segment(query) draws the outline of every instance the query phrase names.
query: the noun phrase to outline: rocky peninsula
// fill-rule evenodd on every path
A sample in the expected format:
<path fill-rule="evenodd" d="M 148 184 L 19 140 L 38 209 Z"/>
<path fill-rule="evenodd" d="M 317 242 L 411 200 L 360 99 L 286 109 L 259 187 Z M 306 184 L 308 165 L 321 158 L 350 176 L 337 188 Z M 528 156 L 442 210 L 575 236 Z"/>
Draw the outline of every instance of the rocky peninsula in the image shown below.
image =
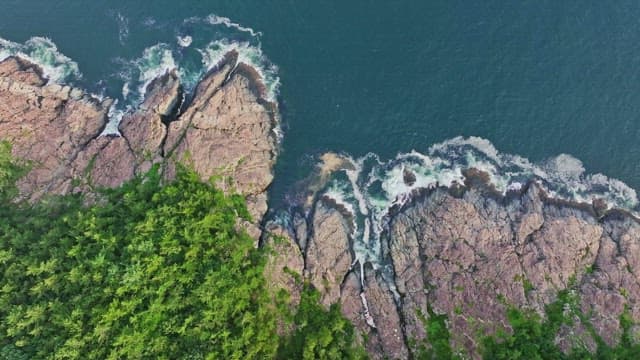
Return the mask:
<path fill-rule="evenodd" d="M 144 102 L 134 111 L 124 115 L 119 125 L 120 136 L 102 134 L 109 120 L 109 112 L 114 100 L 95 98 L 81 89 L 48 82 L 37 66 L 17 57 L 10 57 L 0 63 L 0 138 L 12 142 L 14 156 L 29 161 L 31 170 L 19 185 L 23 197 L 36 200 L 48 193 L 63 194 L 88 191 L 93 187 L 115 187 L 137 175 L 145 173 L 154 164 L 162 164 L 165 177 L 172 178 L 176 162 L 188 162 L 205 180 L 214 175 L 221 177 L 218 186 L 236 191 L 246 196 L 249 210 L 254 220 L 248 230 L 257 238 L 259 234 L 258 226 L 267 209 L 266 190 L 273 178 L 272 169 L 278 150 L 276 128 L 279 122 L 277 105 L 263 99 L 264 90 L 253 69 L 237 61 L 237 53 L 232 52 L 200 82 L 187 102 L 176 72 L 168 72 L 148 85 Z"/>
<path fill-rule="evenodd" d="M 278 152 L 277 128 L 279 120 L 278 105 L 265 100 L 263 87 L 253 70 L 239 62 L 233 51 L 202 79 L 192 95 L 185 96 L 176 72 L 168 72 L 148 85 L 144 102 L 135 111 L 125 114 L 119 125 L 120 135 L 103 135 L 113 100 L 93 97 L 81 89 L 48 82 L 37 66 L 14 56 L 0 62 L 0 138 L 11 141 L 15 157 L 30 161 L 31 170 L 19 185 L 22 197 L 35 201 L 47 194 L 90 192 L 95 187 L 114 187 L 160 163 L 164 176 L 171 179 L 177 162 L 188 162 L 205 180 L 214 174 L 220 176 L 219 186 L 245 195 L 254 222 L 247 225 L 249 233 L 274 249 L 266 271 L 273 287 L 289 289 L 294 307 L 303 286 L 295 274 L 299 274 L 320 292 L 323 305 L 340 304 L 343 315 L 352 322 L 372 359 L 415 357 L 418 343 L 428 339 L 423 320 L 433 314 L 445 314 L 452 347 L 459 353 L 475 359 L 478 355 L 478 336 L 510 328 L 505 316 L 509 306 L 530 309 L 544 315 L 544 306 L 555 301 L 560 291 L 568 289 L 579 297 L 581 313 L 586 314 L 596 334 L 611 346 L 619 342 L 622 331 L 620 316 L 627 310 L 634 321 L 640 321 L 640 224 L 634 216 L 596 201 L 592 204 L 573 203 L 550 198 L 542 185 L 533 180 L 506 195 L 496 192 L 481 171 L 469 169 L 462 185 L 415 190 L 408 201 L 392 209 L 384 220 L 379 251 L 382 255 L 378 264 L 358 263 L 353 248 L 354 238 L 352 214 L 321 191 L 330 175 L 344 170 L 344 163 L 328 155 L 316 181 L 307 185 L 301 205 L 290 210 L 287 223 L 262 220 L 267 211 L 267 190 L 273 179 L 273 168 Z M 568 351 L 578 342 L 595 350 L 595 339 L 578 316 L 571 326 L 562 327 L 556 336 L 558 345 Z M 406 172 L 404 182 L 415 182 L 415 176 Z"/>

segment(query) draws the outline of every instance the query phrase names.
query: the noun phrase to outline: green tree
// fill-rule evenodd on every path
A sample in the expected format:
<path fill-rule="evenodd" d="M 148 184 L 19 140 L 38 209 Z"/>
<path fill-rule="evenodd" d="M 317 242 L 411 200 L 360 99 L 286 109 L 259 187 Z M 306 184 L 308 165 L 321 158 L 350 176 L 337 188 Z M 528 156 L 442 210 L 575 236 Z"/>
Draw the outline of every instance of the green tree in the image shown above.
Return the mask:
<path fill-rule="evenodd" d="M 26 174 L 26 166 L 13 158 L 12 153 L 12 147 L 10 143 L 6 141 L 0 141 L 0 201 L 5 202 L 14 198 L 17 194 L 16 181 Z"/>
<path fill-rule="evenodd" d="M 332 304 L 329 309 L 325 309 L 319 302 L 320 294 L 308 284 L 305 283 L 299 306 L 293 317 L 293 322 L 295 329 L 290 335 L 282 338 L 277 358 L 282 359 L 328 360 L 355 359 L 365 359 L 366 355 L 361 347 L 354 345 L 355 335 L 353 325 L 341 315 L 339 304 Z"/>
<path fill-rule="evenodd" d="M 194 172 L 183 169 L 179 170 L 175 181 L 163 186 L 155 169 L 145 176 L 134 180 L 117 189 L 104 190 L 96 205 L 84 206 L 82 196 L 53 197 L 35 205 L 17 204 L 5 198 L 0 205 L 5 218 L 0 227 L 0 346 L 2 353 L 26 354 L 30 358 L 107 359 L 171 359 L 175 358 L 214 359 L 270 358 L 276 354 L 277 342 L 272 341 L 275 330 L 275 315 L 264 285 L 262 252 L 254 248 L 252 239 L 236 227 L 238 217 L 247 218 L 248 214 L 241 196 L 227 196 L 210 184 L 201 182 Z M 3 157 L 3 179 L 15 179 L 14 164 Z M 2 182 L 3 189 L 11 189 L 11 181 Z"/>
<path fill-rule="evenodd" d="M 255 248 L 253 239 L 237 227 L 240 219 L 250 219 L 243 198 L 237 195 L 227 195 L 213 186 L 213 182 L 204 183 L 193 171 L 179 166 L 175 181 L 164 183 L 157 168 L 115 189 L 100 189 L 90 206 L 82 195 L 50 196 L 34 204 L 17 200 L 16 181 L 27 172 L 25 165 L 11 158 L 11 146 L 0 141 L 0 308 L 0 359 L 265 359 L 283 356 L 329 359 L 356 358 L 363 350 L 353 346 L 354 331 L 352 325 L 342 317 L 336 305 L 327 310 L 318 304 L 318 293 L 308 288 L 304 293 L 302 304 L 295 314 L 285 314 L 267 290 L 263 273 L 267 251 Z M 275 325 L 278 317 L 293 319 L 296 331 L 289 336 L 278 338 Z"/>

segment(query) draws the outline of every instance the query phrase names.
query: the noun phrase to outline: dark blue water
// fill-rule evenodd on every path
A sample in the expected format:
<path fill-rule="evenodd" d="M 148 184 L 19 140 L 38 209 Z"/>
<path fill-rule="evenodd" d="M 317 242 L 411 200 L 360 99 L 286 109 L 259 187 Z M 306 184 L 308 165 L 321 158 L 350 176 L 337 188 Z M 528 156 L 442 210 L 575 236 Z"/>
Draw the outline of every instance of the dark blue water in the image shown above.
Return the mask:
<path fill-rule="evenodd" d="M 0 37 L 21 43 L 36 35 L 49 37 L 65 55 L 77 62 L 83 76 L 81 82 L 115 97 L 121 96 L 123 59 L 138 59 L 146 48 L 161 42 L 174 44 L 176 35 L 191 34 L 195 43 L 226 37 L 258 45 L 273 64 L 278 65 L 281 84 L 279 95 L 286 131 L 272 195 L 277 203 L 291 183 L 307 174 L 311 156 L 331 149 L 359 156 L 372 151 L 386 159 L 412 149 L 424 152 L 430 145 L 458 135 L 483 137 L 491 141 L 500 151 L 518 154 L 535 161 L 566 152 L 582 160 L 588 172 L 602 172 L 640 189 L 640 42 L 640 3 L 636 1 L 482 1 L 331 1 L 315 2 L 285 1 L 62 1 L 0 1 Z M 193 16 L 204 17 L 213 13 L 263 33 L 257 37 L 225 27 L 185 26 L 183 20 Z M 196 65 L 185 49 L 185 64 Z"/>

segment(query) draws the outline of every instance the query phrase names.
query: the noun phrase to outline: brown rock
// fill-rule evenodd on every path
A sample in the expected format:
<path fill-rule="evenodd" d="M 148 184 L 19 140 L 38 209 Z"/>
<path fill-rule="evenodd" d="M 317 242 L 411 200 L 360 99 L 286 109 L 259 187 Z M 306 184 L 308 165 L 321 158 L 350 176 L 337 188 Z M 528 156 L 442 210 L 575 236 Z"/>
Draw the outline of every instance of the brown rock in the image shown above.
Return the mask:
<path fill-rule="evenodd" d="M 324 198 L 320 197 L 310 221 L 313 225 L 307 253 L 307 275 L 323 293 L 323 303 L 328 304 L 336 301 L 337 287 L 333 285 L 347 272 L 339 297 L 343 313 L 368 340 L 364 345 L 373 358 L 404 358 L 417 355 L 416 348 L 406 349 L 405 344 L 429 343 L 423 318 L 428 318 L 428 307 L 447 316 L 452 349 L 478 359 L 478 334 L 489 335 L 500 329 L 510 330 L 506 315 L 507 305 L 531 309 L 543 315 L 545 305 L 555 301 L 560 290 L 570 288 L 581 300 L 582 313 L 588 314 L 596 334 L 613 346 L 619 341 L 621 332 L 619 317 L 627 309 L 636 321 L 640 319 L 640 245 L 640 223 L 627 214 L 607 212 L 604 216 L 596 214 L 591 207 L 549 199 L 536 183 L 530 183 L 522 194 L 502 198 L 481 182 L 467 183 L 466 189 L 454 197 L 448 189 L 438 189 L 418 193 L 411 203 L 396 211 L 385 226 L 387 237 L 383 243 L 383 262 L 392 264 L 395 279 L 386 282 L 367 265 L 363 289 L 356 272 L 349 272 L 345 258 L 349 247 L 347 224 L 327 214 Z M 576 344 L 595 350 L 595 340 L 579 320 L 572 326 L 564 326 L 557 335 L 557 344 L 566 351 Z M 393 296 L 392 285 L 397 289 L 398 299 Z"/>
<path fill-rule="evenodd" d="M 350 251 L 348 225 L 339 211 L 328 207 L 322 202 L 317 202 L 313 219 L 313 235 L 308 241 L 306 255 L 306 270 L 305 275 L 314 287 L 320 291 L 322 303 L 327 306 L 337 302 L 340 297 L 340 287 L 350 267 L 352 260 Z"/>
<path fill-rule="evenodd" d="M 354 326 L 356 330 L 357 338 L 358 343 L 364 347 L 372 359 L 376 360 L 380 359 L 384 359 L 387 355 L 382 346 L 381 337 L 376 329 L 367 323 L 367 313 L 363 305 L 362 297 L 362 287 L 359 273 L 354 271 L 349 272 L 342 285 L 340 301 L 342 313 Z"/>
<path fill-rule="evenodd" d="M 366 302 L 370 315 L 374 319 L 376 326 L 376 331 L 380 341 L 383 352 L 389 359 L 404 359 L 408 358 L 408 350 L 405 344 L 405 340 L 402 323 L 393 298 L 393 295 L 385 281 L 371 268 L 365 268 L 366 277 L 365 290 L 361 296 L 362 300 Z"/>
<path fill-rule="evenodd" d="M 111 101 L 98 102 L 84 97 L 78 100 L 68 98 L 71 88 L 54 84 L 45 85 L 46 81 L 35 66 L 17 58 L 9 58 L 0 63 L 0 105 L 0 137 L 13 143 L 13 156 L 31 161 L 33 170 L 18 184 L 23 196 L 35 200 L 47 192 L 65 193 L 71 191 L 70 181 L 72 177 L 71 165 L 88 144 L 99 135 L 106 124 L 107 114 Z"/>
<path fill-rule="evenodd" d="M 108 111 L 112 103 L 109 99 L 100 102 L 87 96 L 82 90 L 63 85 L 47 83 L 38 67 L 24 60 L 12 57 L 0 62 L 0 138 L 11 141 L 15 156 L 32 162 L 33 169 L 19 184 L 22 196 L 35 200 L 45 193 L 63 194 L 75 191 L 88 191 L 93 186 L 117 186 L 136 175 L 146 173 L 154 163 L 163 163 L 167 154 L 175 160 L 190 161 L 196 171 L 205 179 L 213 175 L 229 176 L 233 180 L 218 183 L 227 190 L 235 190 L 246 196 L 253 222 L 247 224 L 249 233 L 257 239 L 261 232 L 259 225 L 267 208 L 266 190 L 273 178 L 272 171 L 277 149 L 277 139 L 274 131 L 278 118 L 276 105 L 262 100 L 263 89 L 256 74 L 242 64 L 236 64 L 237 54 L 229 54 L 226 62 L 206 76 L 197 88 L 192 102 L 181 115 L 177 112 L 183 97 L 176 71 L 169 72 L 156 79 L 148 86 L 144 101 L 136 111 L 125 115 L 119 127 L 122 137 L 99 136 L 106 125 Z M 174 173 L 174 163 L 170 163 L 166 172 L 169 179 Z"/>
<path fill-rule="evenodd" d="M 239 192 L 247 197 L 249 211 L 255 220 L 261 219 L 267 209 L 265 190 L 273 180 L 272 168 L 276 159 L 277 139 L 274 130 L 277 120 L 277 114 L 274 104 L 265 102 L 255 90 L 255 80 L 242 64 L 236 64 L 237 54 L 230 54 L 226 62 L 220 65 L 219 70 L 198 85 L 195 98 L 187 110 L 174 122 L 170 124 L 164 150 L 165 154 L 179 161 L 189 161 L 202 177 L 218 176 L 222 178 L 218 183 L 222 188 Z"/>
<path fill-rule="evenodd" d="M 275 293 L 281 289 L 287 290 L 291 298 L 291 304 L 295 306 L 299 305 L 303 282 L 302 278 L 304 271 L 304 259 L 299 247 L 286 229 L 281 226 L 274 223 L 269 223 L 266 228 L 267 232 L 264 245 L 270 253 L 265 271 L 269 288 Z"/>

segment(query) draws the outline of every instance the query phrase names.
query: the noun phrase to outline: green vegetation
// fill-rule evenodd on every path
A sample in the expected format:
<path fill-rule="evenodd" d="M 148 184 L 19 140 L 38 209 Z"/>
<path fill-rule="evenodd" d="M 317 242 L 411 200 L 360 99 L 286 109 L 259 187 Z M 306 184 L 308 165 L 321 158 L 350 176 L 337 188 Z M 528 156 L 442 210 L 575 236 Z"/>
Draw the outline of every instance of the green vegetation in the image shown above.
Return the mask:
<path fill-rule="evenodd" d="M 620 343 L 614 347 L 608 346 L 595 332 L 587 317 L 580 309 L 578 298 L 573 290 L 564 290 L 559 292 L 557 300 L 546 306 L 545 311 L 546 316 L 543 320 L 538 314 L 531 311 L 525 311 L 510 307 L 507 312 L 507 317 L 513 332 L 500 331 L 494 336 L 485 337 L 482 341 L 484 359 L 505 359 L 514 360 L 519 359 L 572 360 L 585 359 L 624 360 L 640 359 L 640 344 L 634 341 L 632 334 L 633 325 L 627 309 L 620 317 L 620 322 L 623 332 Z M 598 346 L 595 353 L 590 353 L 584 345 L 576 345 L 569 354 L 564 354 L 555 343 L 555 338 L 562 325 L 570 326 L 575 324 L 578 319 Z"/>
<path fill-rule="evenodd" d="M 356 358 L 357 349 L 353 348 L 353 329 L 336 307 L 326 310 L 317 303 L 317 295 L 311 290 L 305 291 L 300 309 L 292 317 L 296 330 L 289 336 L 279 338 L 276 329 L 280 314 L 266 286 L 264 277 L 265 251 L 253 248 L 253 239 L 237 228 L 238 218 L 248 218 L 244 200 L 238 195 L 227 196 L 210 183 L 203 183 L 193 171 L 180 168 L 174 181 L 164 185 L 157 168 L 119 188 L 101 190 L 94 204 L 88 206 L 81 195 L 48 198 L 34 205 L 16 200 L 15 181 L 24 174 L 23 166 L 11 159 L 9 145 L 0 142 L 0 344 L 0 359 L 257 359 L 294 356 L 323 359 Z"/>
<path fill-rule="evenodd" d="M 11 145 L 5 141 L 0 141 L 0 201 L 4 203 L 13 199 L 17 194 L 17 188 L 15 185 L 18 180 L 27 173 L 25 164 L 21 164 L 11 156 Z"/>
<path fill-rule="evenodd" d="M 428 318 L 419 312 L 420 319 L 424 324 L 427 337 L 427 341 L 419 346 L 417 351 L 416 358 L 425 360 L 430 359 L 458 359 L 458 357 L 454 355 L 450 345 L 450 333 L 447 327 L 447 318 L 446 314 L 439 315 L 435 313 L 431 307 L 428 307 Z"/>
<path fill-rule="evenodd" d="M 289 335 L 281 339 L 281 344 L 278 354 L 278 359 L 337 359 L 366 359 L 366 354 L 362 348 L 353 345 L 355 336 L 353 326 L 349 321 L 342 316 L 338 304 L 332 305 L 327 312 L 319 302 L 320 295 L 318 291 L 305 284 L 301 296 L 300 304 L 292 319 L 295 330 Z"/>
<path fill-rule="evenodd" d="M 545 317 L 543 318 L 533 311 L 522 310 L 512 306 L 508 307 L 507 318 L 512 331 L 500 330 L 494 335 L 481 338 L 481 354 L 483 359 L 492 360 L 583 360 L 588 359 L 597 360 L 633 360 L 640 359 L 640 345 L 633 331 L 634 325 L 628 307 L 619 318 L 622 333 L 619 344 L 614 347 L 607 345 L 602 338 L 597 335 L 587 316 L 580 310 L 578 297 L 570 288 L 559 292 L 557 300 L 545 307 Z M 422 317 L 427 335 L 425 342 L 416 345 L 415 340 L 412 345 L 417 359 L 431 359 L 448 360 L 461 358 L 450 347 L 450 333 L 447 327 L 447 315 L 437 315 L 429 308 L 429 317 Z M 586 335 L 590 335 L 598 348 L 594 352 L 590 352 L 585 345 L 580 343 L 580 339 L 575 339 L 577 345 L 567 354 L 563 353 L 556 343 L 556 336 L 563 325 L 570 326 L 575 325 L 578 320 L 586 330 Z M 499 300 L 506 304 L 504 297 L 498 296 Z M 575 284 L 575 278 L 569 285 Z"/>

